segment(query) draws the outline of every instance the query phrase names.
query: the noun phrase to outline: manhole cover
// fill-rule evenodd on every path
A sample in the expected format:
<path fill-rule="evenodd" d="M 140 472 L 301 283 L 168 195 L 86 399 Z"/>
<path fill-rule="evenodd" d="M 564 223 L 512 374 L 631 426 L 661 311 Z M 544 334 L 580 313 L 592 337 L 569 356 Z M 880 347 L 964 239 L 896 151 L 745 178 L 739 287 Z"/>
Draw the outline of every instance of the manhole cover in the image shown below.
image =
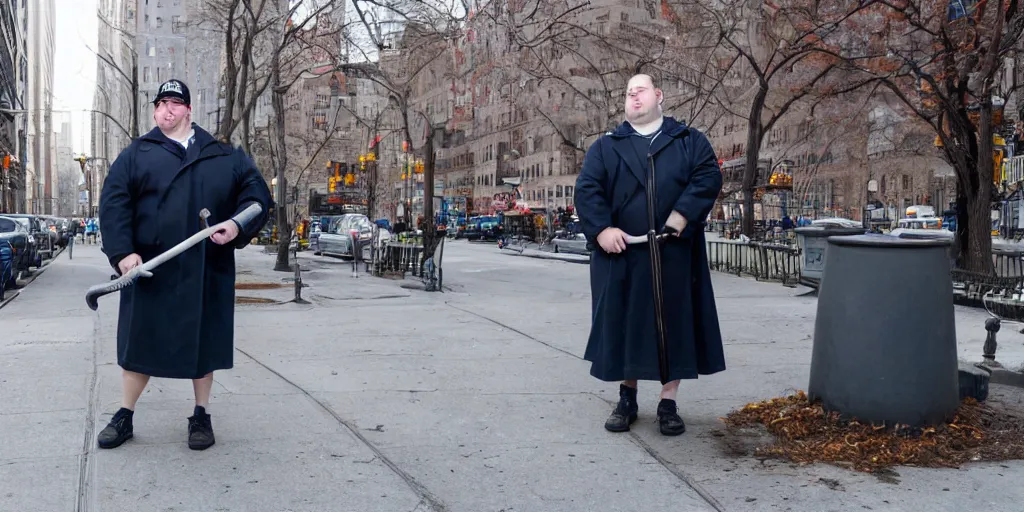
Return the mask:
<path fill-rule="evenodd" d="M 261 290 L 281 288 L 287 286 L 286 284 L 276 283 L 247 282 L 249 283 L 235 283 L 235 290 Z"/>

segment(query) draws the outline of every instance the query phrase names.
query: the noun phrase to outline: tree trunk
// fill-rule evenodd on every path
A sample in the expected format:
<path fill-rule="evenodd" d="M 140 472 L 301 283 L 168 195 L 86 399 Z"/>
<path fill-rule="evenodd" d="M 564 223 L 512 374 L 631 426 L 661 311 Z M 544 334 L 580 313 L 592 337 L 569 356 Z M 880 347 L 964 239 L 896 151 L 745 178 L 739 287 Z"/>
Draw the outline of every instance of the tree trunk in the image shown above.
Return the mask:
<path fill-rule="evenodd" d="M 224 37 L 225 59 L 225 71 L 222 78 L 226 95 L 225 105 L 215 138 L 222 140 L 230 140 L 230 127 L 234 122 L 234 108 L 238 77 L 238 70 L 235 60 L 235 30 L 236 12 L 239 4 L 239 0 L 231 0 L 226 17 L 227 23 Z"/>
<path fill-rule="evenodd" d="M 993 273 L 991 229 L 991 206 L 988 198 L 991 190 L 974 194 L 967 198 L 966 209 L 968 213 L 966 222 L 958 220 L 958 228 L 960 223 L 967 224 L 967 232 L 960 248 L 963 269 L 988 274 Z M 991 189 L 983 184 L 982 189 Z"/>
<path fill-rule="evenodd" d="M 243 151 L 251 157 L 252 153 L 251 152 L 251 128 L 253 113 L 251 110 L 250 112 L 244 115 L 242 125 L 242 135 L 241 142 Z"/>
<path fill-rule="evenodd" d="M 968 231 L 966 235 L 967 245 L 961 248 L 965 268 L 977 272 L 989 273 L 993 272 L 991 230 L 991 205 L 992 187 L 994 172 L 992 112 L 991 94 L 984 94 L 980 100 L 980 117 L 978 125 L 976 169 L 969 184 L 968 208 Z"/>
<path fill-rule="evenodd" d="M 290 240 L 290 231 L 286 207 L 287 187 L 285 172 L 287 167 L 288 153 L 286 149 L 284 96 L 285 92 L 281 87 L 280 58 L 280 50 L 274 52 L 271 64 L 271 79 L 272 103 L 275 119 L 275 134 L 277 145 L 277 167 L 276 171 L 277 185 L 275 203 L 277 222 L 278 244 L 277 260 L 274 271 L 290 271 L 288 251 Z"/>
<path fill-rule="evenodd" d="M 436 234 L 437 231 L 434 219 L 433 198 L 434 190 L 433 182 L 434 176 L 434 138 L 433 127 L 428 124 L 426 140 L 424 146 L 424 205 L 423 209 L 424 221 L 424 259 L 432 257 L 435 251 L 437 239 Z"/>
<path fill-rule="evenodd" d="M 745 151 L 746 159 L 744 169 L 742 186 L 743 196 L 743 210 L 741 222 L 741 230 L 744 235 L 752 237 L 754 229 L 754 196 L 758 162 L 762 135 L 762 114 L 768 90 L 766 86 L 761 86 L 753 101 L 748 119 L 748 134 Z"/>
<path fill-rule="evenodd" d="M 373 159 L 368 163 L 366 176 L 367 214 L 372 221 L 378 217 L 375 211 L 376 205 L 378 171 L 379 143 L 374 143 L 369 154 L 373 154 Z M 374 132 L 372 141 L 376 141 L 377 132 Z"/>
<path fill-rule="evenodd" d="M 138 58 L 137 53 L 133 52 L 132 57 L 132 82 L 131 84 L 133 97 L 132 104 L 132 109 L 131 136 L 133 140 L 140 136 L 140 113 L 139 98 L 140 94 L 138 76 Z"/>

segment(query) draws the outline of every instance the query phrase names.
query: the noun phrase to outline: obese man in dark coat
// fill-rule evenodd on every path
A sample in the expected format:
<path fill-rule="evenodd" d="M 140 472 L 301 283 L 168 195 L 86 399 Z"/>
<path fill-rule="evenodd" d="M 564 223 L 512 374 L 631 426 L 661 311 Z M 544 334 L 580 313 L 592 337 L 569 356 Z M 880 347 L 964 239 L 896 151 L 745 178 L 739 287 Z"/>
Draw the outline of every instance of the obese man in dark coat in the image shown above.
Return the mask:
<path fill-rule="evenodd" d="M 648 243 L 627 245 L 625 235 L 645 235 L 649 229 L 646 180 L 650 167 L 648 158 L 653 158 L 656 184 L 655 231 L 661 233 L 666 225 L 677 231 L 663 243 L 662 259 L 666 342 L 669 364 L 669 382 L 662 387 L 657 413 L 660 431 L 666 435 L 681 435 L 686 429 L 675 402 L 680 381 L 725 370 L 724 355 L 702 227 L 720 192 L 723 179 L 713 150 L 705 135 L 661 113 L 662 94 L 649 75 L 636 75 L 628 83 L 625 101 L 626 121 L 589 147 L 575 190 L 575 205 L 586 236 L 593 248 L 591 260 L 592 326 L 584 358 L 592 363 L 591 374 L 604 381 L 620 381 L 620 401 L 604 425 L 610 432 L 625 432 L 637 418 L 637 380 L 659 380 L 658 345 Z"/>
<path fill-rule="evenodd" d="M 215 140 L 211 134 L 192 123 L 189 88 L 176 79 L 162 84 L 154 101 L 155 129 L 133 141 L 114 161 L 103 184 L 99 213 L 104 236 L 103 252 L 120 275 L 162 253 L 204 228 L 198 213 L 205 208 L 210 211 L 209 224 L 219 228 L 212 236 L 153 270 L 152 276 L 139 278 L 134 285 L 121 290 L 117 340 L 117 362 L 123 369 L 123 404 L 97 438 L 100 448 L 114 448 L 132 437 L 134 408 L 150 377 L 192 379 L 196 404 L 188 423 L 188 447 L 203 450 L 214 444 L 212 422 L 207 410 L 214 371 L 233 367 L 233 326 L 235 269 L 234 250 L 242 248 L 256 235 L 264 223 L 273 202 L 267 184 L 251 160 L 241 150 Z M 263 208 L 260 215 L 242 227 L 231 218 L 255 202 Z"/>

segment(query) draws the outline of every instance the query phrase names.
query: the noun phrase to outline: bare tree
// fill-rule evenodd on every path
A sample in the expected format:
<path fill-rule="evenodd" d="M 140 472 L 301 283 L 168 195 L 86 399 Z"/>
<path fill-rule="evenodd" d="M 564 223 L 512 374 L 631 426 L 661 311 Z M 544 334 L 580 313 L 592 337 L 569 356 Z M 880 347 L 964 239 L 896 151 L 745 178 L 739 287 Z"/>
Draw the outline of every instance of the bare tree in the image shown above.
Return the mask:
<path fill-rule="evenodd" d="M 992 2 L 943 2 L 936 0 L 883 0 L 873 9 L 864 12 L 856 20 L 863 35 L 862 44 L 880 57 L 852 59 L 860 68 L 874 77 L 914 115 L 929 126 L 937 136 L 942 153 L 955 172 L 957 184 L 957 239 L 960 250 L 960 264 L 967 269 L 985 273 L 992 272 L 990 224 L 995 170 L 993 137 L 1001 128 L 1002 106 L 1014 89 L 1001 87 L 1000 80 L 1006 58 L 1015 53 L 1024 29 L 1024 12 L 1019 2 L 1004 0 Z"/>
<path fill-rule="evenodd" d="M 279 0 L 209 0 L 202 4 L 201 15 L 197 17 L 197 26 L 211 28 L 223 38 L 224 65 L 221 77 L 224 105 L 215 137 L 224 141 L 232 140 L 239 128 L 243 131 L 239 139 L 244 150 L 251 153 L 252 133 L 252 116 L 258 100 L 267 90 L 270 84 L 270 58 L 280 41 L 291 10 L 287 14 Z"/>
<path fill-rule="evenodd" d="M 738 72 L 751 84 L 734 97 L 729 90 L 723 90 L 721 108 L 747 121 L 747 135 L 742 185 L 743 197 L 742 232 L 749 236 L 753 233 L 753 208 L 760 152 L 765 136 L 794 106 L 823 96 L 839 94 L 856 89 L 861 83 L 836 85 L 843 80 L 841 60 L 833 55 L 827 41 L 843 27 L 843 22 L 870 4 L 872 0 L 845 6 L 796 0 L 784 0 L 765 5 L 764 9 L 751 11 L 744 0 L 711 3 L 703 0 L 695 0 L 685 15 L 673 14 L 673 18 L 680 23 L 693 19 L 693 6 L 700 10 L 699 18 L 709 20 L 718 30 L 721 47 L 712 53 L 721 55 L 723 50 L 738 57 L 741 68 Z"/>
<path fill-rule="evenodd" d="M 270 148 L 277 181 L 276 197 L 278 244 L 278 253 L 275 271 L 290 271 L 288 249 L 290 241 L 291 225 L 287 212 L 289 184 L 287 178 L 289 153 L 286 129 L 286 96 L 291 89 L 309 70 L 311 52 L 323 44 L 316 39 L 331 36 L 317 28 L 318 23 L 329 26 L 324 17 L 343 4 L 335 0 L 307 1 L 294 1 L 286 14 L 277 20 L 284 25 L 281 35 L 269 51 L 269 86 L 272 94 L 273 124 Z M 340 56 L 336 52 L 326 57 L 337 63 Z M 294 20 L 301 13 L 300 22 Z"/>
<path fill-rule="evenodd" d="M 345 35 L 354 53 L 352 61 L 339 67 L 349 75 L 373 82 L 387 99 L 387 112 L 395 118 L 394 125 L 400 130 L 410 153 L 422 154 L 425 195 L 423 204 L 424 260 L 430 258 L 439 242 L 434 226 L 433 185 L 435 170 L 435 138 L 442 132 L 447 121 L 443 112 L 428 111 L 416 102 L 418 92 L 452 78 L 449 62 L 442 58 L 451 50 L 451 45 L 461 32 L 460 25 L 469 9 L 461 3 L 423 2 L 408 2 L 401 0 L 353 0 L 351 6 L 356 15 L 356 26 Z M 373 132 L 378 132 L 381 121 L 378 113 L 377 119 L 362 119 L 362 124 L 373 127 Z M 415 230 L 415 221 L 408 206 L 405 215 L 409 225 Z M 396 25 L 402 25 L 401 35 L 390 34 L 388 29 Z M 378 187 L 379 176 L 376 172 L 377 166 L 373 164 L 373 188 Z"/>

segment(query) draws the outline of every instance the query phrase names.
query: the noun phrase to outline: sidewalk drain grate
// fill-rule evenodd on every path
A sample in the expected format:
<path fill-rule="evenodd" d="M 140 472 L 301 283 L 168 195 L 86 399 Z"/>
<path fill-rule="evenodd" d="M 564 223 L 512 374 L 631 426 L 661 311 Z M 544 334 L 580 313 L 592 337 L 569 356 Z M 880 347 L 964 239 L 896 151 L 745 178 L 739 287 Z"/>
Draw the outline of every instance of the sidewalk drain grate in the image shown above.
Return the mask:
<path fill-rule="evenodd" d="M 261 290 L 281 288 L 289 285 L 278 283 L 252 282 L 245 283 L 235 283 L 235 290 Z"/>
<path fill-rule="evenodd" d="M 273 304 L 277 302 L 276 300 L 267 298 L 255 297 L 240 296 L 236 296 L 235 301 L 236 304 Z"/>

